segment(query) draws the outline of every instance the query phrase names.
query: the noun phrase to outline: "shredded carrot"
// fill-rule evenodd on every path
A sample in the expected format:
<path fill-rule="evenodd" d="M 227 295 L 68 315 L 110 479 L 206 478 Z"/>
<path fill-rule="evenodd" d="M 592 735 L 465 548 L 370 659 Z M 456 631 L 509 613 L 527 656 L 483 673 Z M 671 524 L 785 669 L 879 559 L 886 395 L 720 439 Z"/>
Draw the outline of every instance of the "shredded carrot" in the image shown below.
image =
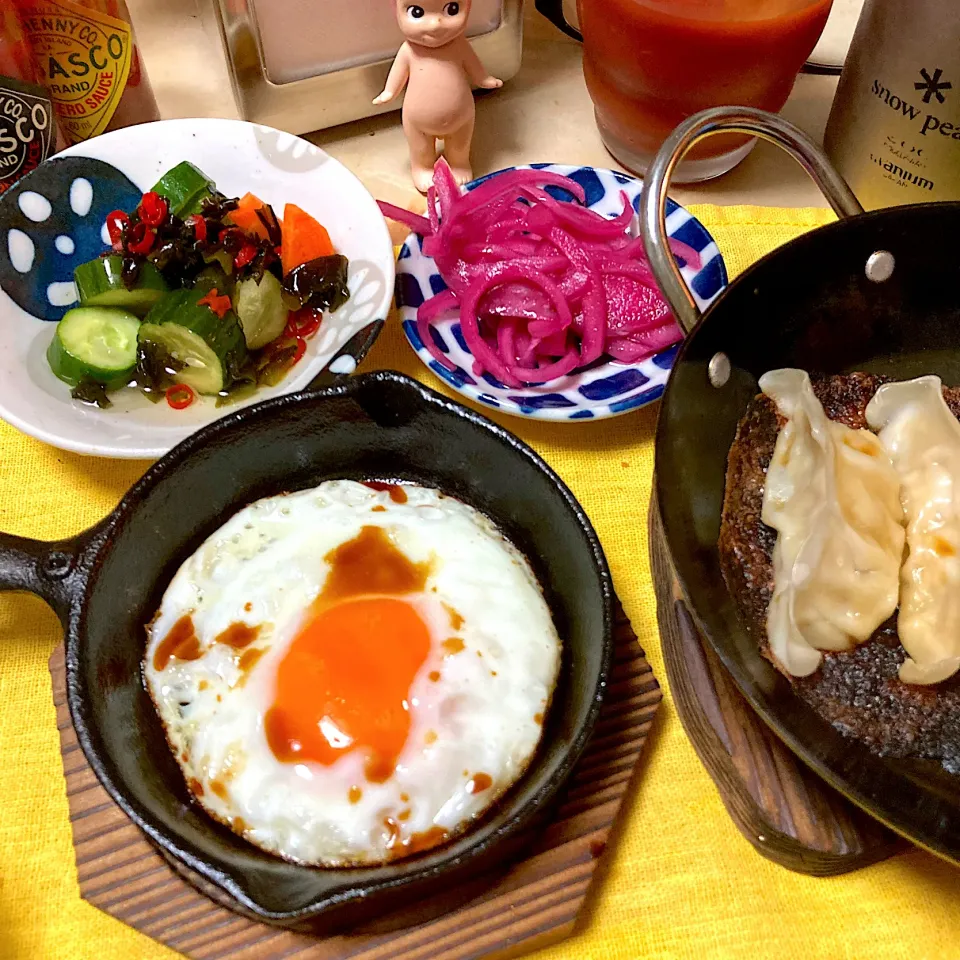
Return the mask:
<path fill-rule="evenodd" d="M 219 295 L 217 289 L 213 288 L 206 296 L 198 301 L 198 305 L 207 305 L 218 317 L 222 319 L 228 311 L 232 309 L 232 302 L 229 296 L 223 295 Z"/>

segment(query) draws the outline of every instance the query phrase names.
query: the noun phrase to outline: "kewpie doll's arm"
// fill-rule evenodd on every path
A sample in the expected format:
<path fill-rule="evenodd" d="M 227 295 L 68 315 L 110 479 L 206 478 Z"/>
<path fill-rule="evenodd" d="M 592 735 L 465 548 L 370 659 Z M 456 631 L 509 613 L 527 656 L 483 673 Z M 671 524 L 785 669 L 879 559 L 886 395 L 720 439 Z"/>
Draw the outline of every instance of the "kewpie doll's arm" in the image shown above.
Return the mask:
<path fill-rule="evenodd" d="M 402 92 L 408 81 L 410 72 L 409 51 L 405 42 L 400 48 L 389 72 L 383 91 L 373 100 L 373 104 L 378 105 L 392 101 Z"/>
<path fill-rule="evenodd" d="M 502 86 L 502 81 L 490 75 L 467 40 L 462 38 L 464 53 L 462 63 L 464 69 L 473 85 L 486 89 L 495 89 Z"/>

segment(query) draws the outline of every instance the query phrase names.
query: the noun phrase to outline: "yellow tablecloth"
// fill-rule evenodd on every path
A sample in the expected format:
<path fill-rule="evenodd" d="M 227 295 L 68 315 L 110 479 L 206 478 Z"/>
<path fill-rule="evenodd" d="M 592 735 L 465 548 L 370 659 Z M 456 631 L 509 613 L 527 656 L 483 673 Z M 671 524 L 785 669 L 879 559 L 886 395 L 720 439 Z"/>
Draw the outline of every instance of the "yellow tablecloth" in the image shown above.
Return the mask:
<path fill-rule="evenodd" d="M 960 872 L 919 850 L 841 878 L 814 879 L 797 876 L 762 859 L 737 832 L 684 735 L 665 684 L 647 556 L 646 519 L 653 461 L 656 406 L 613 420 L 581 425 L 551 425 L 505 417 L 500 421 L 534 446 L 568 483 L 592 519 L 608 554 L 618 592 L 666 694 L 636 782 L 575 937 L 538 955 L 545 960 L 674 957 L 815 958 L 909 958 L 915 960 L 960 957 Z M 79 900 L 46 658 L 61 638 L 56 617 L 35 597 L 0 595 L 0 957 L 21 960 L 172 958 L 174 954 Z M 45 540 L 70 536 L 103 516 L 145 468 L 145 463 L 90 459 L 48 448 L 0 423 L 0 529 Z M 732 275 L 784 241 L 832 218 L 826 211 L 703 207 L 694 210 L 716 237 Z M 392 320 L 363 368 L 393 367 L 439 385 L 419 364 Z"/>

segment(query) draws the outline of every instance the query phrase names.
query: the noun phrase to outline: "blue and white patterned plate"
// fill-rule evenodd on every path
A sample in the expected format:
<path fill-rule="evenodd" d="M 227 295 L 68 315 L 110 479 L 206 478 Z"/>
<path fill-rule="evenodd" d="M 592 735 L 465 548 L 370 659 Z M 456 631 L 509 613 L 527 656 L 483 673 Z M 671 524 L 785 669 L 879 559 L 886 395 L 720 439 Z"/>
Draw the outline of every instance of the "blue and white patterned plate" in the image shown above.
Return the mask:
<path fill-rule="evenodd" d="M 432 325 L 434 341 L 457 368 L 450 371 L 433 358 L 419 337 L 416 327 L 417 307 L 446 288 L 433 259 L 423 253 L 419 235 L 409 235 L 398 257 L 396 297 L 405 335 L 421 360 L 437 375 L 467 397 L 509 414 L 560 421 L 606 418 L 628 412 L 660 398 L 679 347 L 678 343 L 642 362 L 631 364 L 605 360 L 546 384 L 515 389 L 506 386 L 487 373 L 477 378 L 472 372 L 473 358 L 463 337 L 458 317 L 444 318 Z M 699 272 L 684 266 L 680 270 L 699 307 L 704 310 L 728 284 L 724 262 L 715 242 L 705 228 L 682 207 L 668 199 L 667 234 L 699 251 L 703 263 Z M 531 168 L 544 169 L 572 178 L 584 188 L 587 206 L 611 218 L 622 212 L 621 191 L 626 192 L 636 211 L 643 182 L 622 173 L 598 168 L 551 164 L 531 164 Z M 572 199 L 566 192 L 549 187 L 550 192 L 560 200 Z M 468 191 L 505 170 L 468 183 Z"/>

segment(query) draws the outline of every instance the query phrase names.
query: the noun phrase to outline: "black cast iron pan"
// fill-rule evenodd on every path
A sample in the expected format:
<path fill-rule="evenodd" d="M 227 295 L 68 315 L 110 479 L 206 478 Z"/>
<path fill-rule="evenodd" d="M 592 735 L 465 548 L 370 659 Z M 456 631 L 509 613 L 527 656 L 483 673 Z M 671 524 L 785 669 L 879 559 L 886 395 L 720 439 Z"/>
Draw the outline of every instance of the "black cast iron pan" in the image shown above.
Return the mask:
<path fill-rule="evenodd" d="M 408 902 L 453 889 L 517 852 L 566 779 L 591 733 L 603 694 L 612 646 L 611 583 L 606 561 L 591 524 L 568 489 L 537 455 L 511 434 L 482 417 L 391 371 L 353 377 L 339 386 L 270 400 L 229 415 L 194 434 L 155 464 L 102 523 L 70 540 L 46 544 L 0 533 L 0 589 L 24 589 L 42 596 L 64 624 L 68 702 L 83 752 L 108 792 L 182 874 L 222 904 L 268 923 L 317 930 L 359 922 Z M 413 481 L 442 489 L 488 514 L 532 562 L 565 645 L 561 679 L 548 715 L 541 749 L 524 777 L 487 818 L 458 841 L 420 857 L 379 868 L 322 870 L 287 863 L 263 853 L 207 817 L 191 800 L 140 678 L 145 628 L 177 566 L 237 509 L 261 497 L 306 488 L 335 477 Z"/>
<path fill-rule="evenodd" d="M 815 145 L 796 128 L 769 113 L 745 108 L 716 108 L 694 116 L 674 132 L 649 170 L 640 206 L 648 255 L 671 305 L 689 333 L 678 356 L 662 402 L 656 441 L 656 490 L 666 541 L 685 598 L 701 631 L 754 709 L 801 759 L 862 808 L 914 842 L 960 863 L 960 781 L 933 762 L 884 760 L 860 742 L 844 736 L 816 714 L 760 654 L 737 615 L 720 571 L 717 548 L 728 451 L 747 403 L 758 391 L 757 378 L 770 369 L 790 366 L 824 374 L 864 371 L 905 379 L 934 372 L 948 385 L 960 385 L 960 202 L 897 207 L 867 214 Z M 747 132 L 780 144 L 802 162 L 825 193 L 841 219 L 781 247 L 740 276 L 700 318 L 663 243 L 663 213 L 669 173 L 690 144 L 715 131 Z"/>

